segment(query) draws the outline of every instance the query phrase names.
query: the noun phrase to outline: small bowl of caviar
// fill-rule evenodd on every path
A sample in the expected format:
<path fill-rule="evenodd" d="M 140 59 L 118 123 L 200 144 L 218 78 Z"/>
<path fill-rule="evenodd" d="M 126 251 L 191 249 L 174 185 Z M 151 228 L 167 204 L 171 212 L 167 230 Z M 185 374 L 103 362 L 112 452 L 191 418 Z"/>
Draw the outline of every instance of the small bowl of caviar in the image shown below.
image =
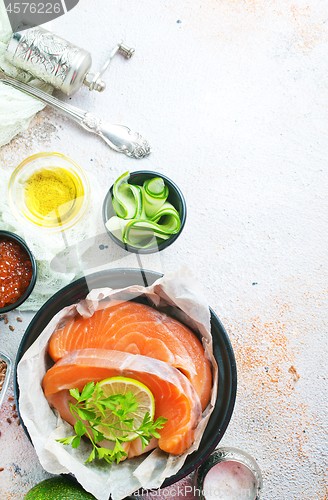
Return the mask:
<path fill-rule="evenodd" d="M 8 192 L 9 204 L 16 218 L 24 223 L 29 223 L 39 227 L 43 232 L 52 233 L 63 231 L 70 228 L 80 220 L 85 213 L 89 204 L 90 196 L 90 184 L 84 171 L 77 163 L 70 158 L 55 152 L 42 152 L 25 159 L 14 171 L 9 182 Z"/>
<path fill-rule="evenodd" d="M 36 261 L 32 253 L 23 239 L 17 235 L 11 232 L 0 230 L 0 314 L 5 313 L 18 307 L 26 300 L 31 293 L 36 283 L 37 271 L 37 266 Z"/>

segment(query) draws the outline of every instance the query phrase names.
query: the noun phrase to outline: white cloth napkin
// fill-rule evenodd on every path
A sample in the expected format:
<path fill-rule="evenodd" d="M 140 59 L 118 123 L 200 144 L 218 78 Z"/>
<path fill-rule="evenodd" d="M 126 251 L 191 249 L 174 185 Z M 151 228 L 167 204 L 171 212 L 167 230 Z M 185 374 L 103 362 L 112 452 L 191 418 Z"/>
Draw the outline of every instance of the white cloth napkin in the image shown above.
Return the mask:
<path fill-rule="evenodd" d="M 44 108 L 44 104 L 32 97 L 7 85 L 0 83 L 0 147 L 10 142 L 14 136 L 26 130 L 31 120 L 37 112 Z M 37 86 L 50 93 L 51 89 L 49 85 L 43 84 L 25 72 L 17 69 L 6 61 L 5 62 L 4 55 L 7 44 L 12 32 L 8 17 L 3 0 L 0 0 L 0 67 L 5 73 L 22 81 Z"/>
<path fill-rule="evenodd" d="M 72 281 L 83 275 L 83 266 L 81 262 L 84 254 L 93 244 L 92 236 L 95 236 L 95 229 L 101 217 L 101 206 L 103 195 L 96 178 L 89 173 L 87 175 L 89 179 L 91 188 L 91 200 L 84 216 L 71 228 L 62 233 L 46 234 L 36 226 L 35 228 L 30 224 L 18 221 L 11 210 L 8 201 L 8 186 L 10 178 L 12 172 L 0 168 L 0 229 L 13 232 L 24 239 L 37 260 L 38 272 L 36 285 L 30 296 L 18 309 L 23 310 L 37 311 L 52 295 Z M 55 270 L 53 264 L 54 258 L 60 254 L 67 255 L 65 269 Z"/>

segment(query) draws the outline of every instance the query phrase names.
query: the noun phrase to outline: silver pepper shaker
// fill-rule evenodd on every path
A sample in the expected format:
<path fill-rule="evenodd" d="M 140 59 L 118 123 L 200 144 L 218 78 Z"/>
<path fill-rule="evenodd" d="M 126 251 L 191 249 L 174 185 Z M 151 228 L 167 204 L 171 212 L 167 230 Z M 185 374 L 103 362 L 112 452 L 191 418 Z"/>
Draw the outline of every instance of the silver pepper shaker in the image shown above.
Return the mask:
<path fill-rule="evenodd" d="M 40 27 L 34 27 L 27 30 L 13 33 L 8 43 L 5 54 L 5 59 L 14 66 L 28 72 L 37 78 L 49 84 L 55 88 L 70 96 L 74 94 L 84 84 L 88 86 L 90 90 L 96 90 L 100 92 L 104 90 L 106 85 L 101 78 L 113 58 L 118 52 L 122 53 L 125 57 L 129 58 L 134 54 L 134 50 L 122 42 L 120 42 L 115 46 L 103 67 L 98 73 L 94 74 L 90 73 L 92 62 L 91 54 L 87 51 L 76 46 L 55 34 Z"/>

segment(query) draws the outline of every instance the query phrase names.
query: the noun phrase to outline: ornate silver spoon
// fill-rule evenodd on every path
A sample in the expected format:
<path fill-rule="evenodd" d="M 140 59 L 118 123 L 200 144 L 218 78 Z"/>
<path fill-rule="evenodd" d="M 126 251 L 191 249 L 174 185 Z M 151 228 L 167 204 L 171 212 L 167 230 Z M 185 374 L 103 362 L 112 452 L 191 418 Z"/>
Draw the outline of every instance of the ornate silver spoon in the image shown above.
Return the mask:
<path fill-rule="evenodd" d="M 138 133 L 123 125 L 113 125 L 104 121 L 96 114 L 82 110 L 69 104 L 65 103 L 41 90 L 21 82 L 20 81 L 8 76 L 0 70 L 0 81 L 26 93 L 34 97 L 60 111 L 74 120 L 86 130 L 99 136 L 113 149 L 118 152 L 123 153 L 130 157 L 139 159 L 149 155 L 151 149 L 148 141 Z"/>

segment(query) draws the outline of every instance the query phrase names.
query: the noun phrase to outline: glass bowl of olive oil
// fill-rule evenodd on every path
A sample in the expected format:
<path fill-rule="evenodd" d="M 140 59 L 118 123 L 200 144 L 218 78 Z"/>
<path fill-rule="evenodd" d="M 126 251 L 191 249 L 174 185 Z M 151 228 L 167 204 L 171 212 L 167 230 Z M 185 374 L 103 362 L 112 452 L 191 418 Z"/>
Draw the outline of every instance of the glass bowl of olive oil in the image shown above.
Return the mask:
<path fill-rule="evenodd" d="M 47 152 L 34 155 L 24 160 L 13 173 L 10 180 L 8 194 L 10 207 L 18 220 L 31 223 L 41 228 L 47 232 L 58 232 L 68 229 L 78 222 L 84 214 L 88 206 L 90 197 L 90 185 L 85 173 L 80 166 L 71 159 L 61 154 L 52 152 Z"/>

